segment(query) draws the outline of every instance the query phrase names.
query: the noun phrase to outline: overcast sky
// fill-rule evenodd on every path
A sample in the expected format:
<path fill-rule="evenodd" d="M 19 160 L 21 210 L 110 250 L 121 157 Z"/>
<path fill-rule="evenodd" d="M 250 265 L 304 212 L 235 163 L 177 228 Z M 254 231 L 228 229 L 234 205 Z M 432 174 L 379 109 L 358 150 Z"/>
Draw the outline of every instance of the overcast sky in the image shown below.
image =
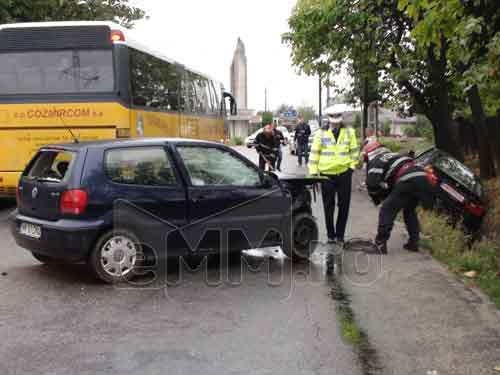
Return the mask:
<path fill-rule="evenodd" d="M 318 83 L 316 78 L 297 75 L 291 64 L 289 48 L 281 43 L 281 34 L 287 31 L 287 20 L 297 0 L 131 0 L 132 4 L 140 6 L 151 18 L 137 23 L 135 29 L 141 37 L 151 42 L 164 54 L 216 79 L 222 81 L 226 89 L 230 89 L 230 66 L 238 36 L 245 42 L 248 65 L 248 84 L 249 108 L 259 110 L 264 109 L 264 89 L 268 87 L 268 108 L 274 109 L 282 103 L 296 105 L 307 104 L 318 108 Z"/>

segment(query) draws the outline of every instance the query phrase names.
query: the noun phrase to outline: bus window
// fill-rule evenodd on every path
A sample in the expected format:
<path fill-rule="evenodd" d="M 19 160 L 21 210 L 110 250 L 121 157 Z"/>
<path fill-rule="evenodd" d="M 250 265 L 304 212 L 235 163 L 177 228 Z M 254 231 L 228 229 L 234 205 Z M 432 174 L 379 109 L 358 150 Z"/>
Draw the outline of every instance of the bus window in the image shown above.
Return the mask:
<path fill-rule="evenodd" d="M 175 65 L 130 48 L 130 72 L 133 104 L 142 107 L 148 107 L 166 111 L 178 111 L 180 107 L 179 99 L 180 75 Z"/>
<path fill-rule="evenodd" d="M 87 92 L 112 92 L 114 88 L 113 59 L 111 50 L 62 50 L 58 51 L 44 51 L 14 52 L 0 53 L 0 95 L 33 94 L 65 94 Z"/>

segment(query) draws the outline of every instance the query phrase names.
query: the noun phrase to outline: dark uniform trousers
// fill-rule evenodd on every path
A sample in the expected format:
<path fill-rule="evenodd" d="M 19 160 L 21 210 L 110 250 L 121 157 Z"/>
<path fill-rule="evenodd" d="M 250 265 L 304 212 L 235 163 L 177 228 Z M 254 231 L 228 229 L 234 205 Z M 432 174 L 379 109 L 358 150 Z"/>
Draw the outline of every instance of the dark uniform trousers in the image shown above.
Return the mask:
<path fill-rule="evenodd" d="M 409 242 L 418 243 L 420 235 L 420 226 L 417 214 L 416 209 L 419 204 L 426 208 L 432 208 L 433 202 L 433 198 L 432 187 L 425 176 L 418 176 L 396 184 L 392 191 L 382 204 L 379 214 L 379 220 L 376 242 L 386 242 L 390 237 L 394 222 L 399 212 L 402 210 L 404 221 L 410 238 Z M 415 168 L 407 172 L 408 174 L 420 170 Z"/>
<path fill-rule="evenodd" d="M 344 240 L 345 231 L 349 213 L 351 197 L 352 179 L 352 171 L 350 168 L 349 170 L 339 175 L 335 175 L 327 176 L 328 180 L 321 183 L 322 195 L 328 239 L 332 240 L 337 239 Z M 334 223 L 335 205 L 338 200 L 338 213 L 336 225 Z"/>
<path fill-rule="evenodd" d="M 266 162 L 267 161 L 263 158 L 265 157 L 274 170 L 275 168 L 276 160 L 276 156 L 273 154 L 259 154 L 259 167 L 261 170 L 265 170 Z"/>
<path fill-rule="evenodd" d="M 298 157 L 298 162 L 299 166 L 302 166 L 302 161 L 304 157 L 305 160 L 305 164 L 308 164 L 309 158 L 309 148 L 308 141 L 299 141 L 298 140 L 297 145 L 296 153 Z"/>

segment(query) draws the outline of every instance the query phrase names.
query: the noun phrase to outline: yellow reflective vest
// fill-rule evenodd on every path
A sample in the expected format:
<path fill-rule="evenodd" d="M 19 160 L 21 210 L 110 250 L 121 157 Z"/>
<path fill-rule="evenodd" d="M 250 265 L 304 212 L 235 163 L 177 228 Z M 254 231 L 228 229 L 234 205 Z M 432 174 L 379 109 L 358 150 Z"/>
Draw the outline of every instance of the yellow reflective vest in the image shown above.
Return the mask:
<path fill-rule="evenodd" d="M 331 129 L 327 130 L 319 130 L 315 134 L 311 148 L 311 152 L 309 160 L 309 173 L 312 175 L 320 174 L 329 175 L 337 175 L 346 171 L 350 168 L 355 169 L 358 163 L 359 154 L 358 144 L 354 128 L 341 127 L 338 139 L 337 141 Z"/>

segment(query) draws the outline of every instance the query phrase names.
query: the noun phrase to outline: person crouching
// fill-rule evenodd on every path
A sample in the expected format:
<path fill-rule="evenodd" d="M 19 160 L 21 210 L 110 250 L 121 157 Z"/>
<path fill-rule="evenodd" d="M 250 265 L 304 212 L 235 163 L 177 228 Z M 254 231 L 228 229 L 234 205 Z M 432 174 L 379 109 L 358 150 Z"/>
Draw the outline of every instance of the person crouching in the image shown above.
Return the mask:
<path fill-rule="evenodd" d="M 369 194 L 376 206 L 382 203 L 379 214 L 378 228 L 375 243 L 379 252 L 387 255 L 387 243 L 389 239 L 398 213 L 402 210 L 405 225 L 409 235 L 409 240 L 403 247 L 408 250 L 416 252 L 419 250 L 420 226 L 416 210 L 417 206 L 420 205 L 427 209 L 432 209 L 435 195 L 433 187 L 428 180 L 424 169 L 416 165 L 414 159 L 408 155 L 392 152 L 376 141 L 371 141 L 364 146 L 362 155 L 367 165 L 366 184 Z"/>

